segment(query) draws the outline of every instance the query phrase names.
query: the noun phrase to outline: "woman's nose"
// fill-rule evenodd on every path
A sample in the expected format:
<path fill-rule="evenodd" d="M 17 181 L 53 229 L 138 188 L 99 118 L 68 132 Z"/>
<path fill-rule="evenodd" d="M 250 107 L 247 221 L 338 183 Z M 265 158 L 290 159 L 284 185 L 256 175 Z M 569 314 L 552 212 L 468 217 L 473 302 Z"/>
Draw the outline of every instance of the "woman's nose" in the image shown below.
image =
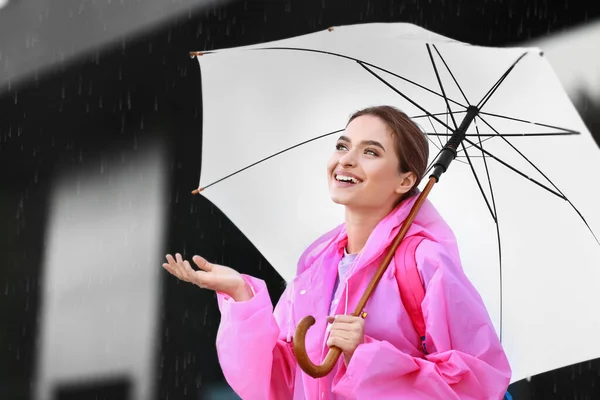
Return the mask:
<path fill-rule="evenodd" d="M 356 163 L 356 158 L 354 152 L 351 150 L 347 152 L 342 156 L 341 156 L 339 160 L 339 164 L 343 166 L 354 166 Z"/>

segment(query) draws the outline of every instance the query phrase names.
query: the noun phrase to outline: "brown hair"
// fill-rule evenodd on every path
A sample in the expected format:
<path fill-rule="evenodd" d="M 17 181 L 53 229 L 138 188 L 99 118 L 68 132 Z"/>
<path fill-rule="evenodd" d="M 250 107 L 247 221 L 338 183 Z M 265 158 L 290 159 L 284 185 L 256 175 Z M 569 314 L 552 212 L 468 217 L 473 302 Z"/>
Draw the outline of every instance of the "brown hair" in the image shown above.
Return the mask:
<path fill-rule="evenodd" d="M 387 125 L 394 140 L 396 153 L 399 159 L 399 167 L 400 173 L 413 172 L 416 176 L 416 180 L 411 190 L 400 198 L 399 202 L 418 193 L 418 186 L 426 170 L 429 156 L 429 147 L 427 139 L 425 135 L 418 126 L 403 111 L 391 106 L 376 106 L 363 109 L 356 112 L 349 119 L 348 124 L 358 117 L 365 115 L 371 115 L 379 118 Z"/>

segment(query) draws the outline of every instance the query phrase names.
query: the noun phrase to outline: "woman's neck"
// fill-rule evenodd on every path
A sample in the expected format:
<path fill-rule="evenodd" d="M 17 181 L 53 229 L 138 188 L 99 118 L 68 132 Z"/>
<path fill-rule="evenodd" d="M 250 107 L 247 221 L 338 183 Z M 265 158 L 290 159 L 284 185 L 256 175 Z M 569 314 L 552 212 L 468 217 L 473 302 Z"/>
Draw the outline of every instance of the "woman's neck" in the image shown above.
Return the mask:
<path fill-rule="evenodd" d="M 356 210 L 346 207 L 345 214 L 345 225 L 348 238 L 348 242 L 346 248 L 347 253 L 352 254 L 360 252 L 367 242 L 370 235 L 377 225 L 391 210 L 375 210 L 371 209 L 365 210 Z"/>

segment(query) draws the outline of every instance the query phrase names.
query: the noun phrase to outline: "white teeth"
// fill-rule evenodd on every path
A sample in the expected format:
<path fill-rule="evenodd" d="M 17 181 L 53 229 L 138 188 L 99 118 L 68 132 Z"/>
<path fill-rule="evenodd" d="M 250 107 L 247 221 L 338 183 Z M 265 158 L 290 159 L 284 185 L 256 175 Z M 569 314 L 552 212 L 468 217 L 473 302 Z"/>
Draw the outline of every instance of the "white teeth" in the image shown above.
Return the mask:
<path fill-rule="evenodd" d="M 360 183 L 360 181 L 355 178 L 349 176 L 337 175 L 336 176 L 336 180 L 340 181 L 341 182 L 351 182 L 355 184 Z"/>

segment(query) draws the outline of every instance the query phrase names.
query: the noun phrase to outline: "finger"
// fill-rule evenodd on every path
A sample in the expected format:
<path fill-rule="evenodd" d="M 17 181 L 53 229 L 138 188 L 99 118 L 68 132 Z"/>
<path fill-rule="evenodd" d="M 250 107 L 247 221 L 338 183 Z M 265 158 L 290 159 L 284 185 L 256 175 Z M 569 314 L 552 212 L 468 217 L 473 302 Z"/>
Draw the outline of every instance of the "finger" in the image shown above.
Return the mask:
<path fill-rule="evenodd" d="M 176 255 L 177 260 L 171 256 L 172 255 L 168 255 L 167 258 L 169 261 L 170 266 L 175 272 L 177 277 L 181 279 L 187 280 L 186 278 L 186 274 L 182 262 L 178 260 L 182 260 L 181 256 L 178 252 Z"/>
<path fill-rule="evenodd" d="M 348 352 L 352 350 L 351 347 L 351 343 L 344 339 L 339 337 L 329 337 L 327 341 L 327 346 L 330 347 L 334 347 L 334 346 L 339 348 L 344 352 Z"/>
<path fill-rule="evenodd" d="M 178 264 L 183 264 L 183 259 L 180 253 L 177 253 L 176 255 L 176 259 Z"/>
<path fill-rule="evenodd" d="M 179 279 L 183 279 L 181 275 L 176 268 L 174 268 L 172 264 L 167 263 L 163 263 L 162 265 L 168 272 L 174 276 Z"/>
<path fill-rule="evenodd" d="M 343 339 L 348 341 L 352 341 L 355 337 L 351 332 L 338 330 L 333 328 L 330 332 L 330 337 L 334 337 Z"/>
<path fill-rule="evenodd" d="M 335 322 L 328 326 L 330 326 L 330 331 L 332 331 L 336 330 L 342 332 L 355 332 L 360 330 L 360 326 L 359 328 L 356 324 L 349 323 L 345 323 Z"/>
<path fill-rule="evenodd" d="M 347 315 L 339 314 L 334 317 L 336 322 L 351 323 L 357 322 L 359 321 L 363 321 L 363 319 L 364 318 L 351 315 Z"/>
<path fill-rule="evenodd" d="M 202 271 L 194 271 L 190 263 L 186 260 L 183 264 L 186 275 L 191 283 L 195 284 L 202 288 L 211 288 L 207 281 L 208 276 Z"/>
<path fill-rule="evenodd" d="M 172 255 L 168 254 L 167 253 L 166 258 L 168 263 L 171 264 L 176 264 L 176 262 Z"/>
<path fill-rule="evenodd" d="M 207 272 L 209 272 L 213 270 L 213 265 L 207 261 L 207 260 L 202 257 L 196 255 L 192 258 L 194 262 L 198 267 L 198 268 Z"/>
<path fill-rule="evenodd" d="M 192 282 L 195 283 L 195 272 L 187 260 L 185 260 L 184 262 L 183 260 L 182 266 L 183 272 L 188 279 Z"/>

